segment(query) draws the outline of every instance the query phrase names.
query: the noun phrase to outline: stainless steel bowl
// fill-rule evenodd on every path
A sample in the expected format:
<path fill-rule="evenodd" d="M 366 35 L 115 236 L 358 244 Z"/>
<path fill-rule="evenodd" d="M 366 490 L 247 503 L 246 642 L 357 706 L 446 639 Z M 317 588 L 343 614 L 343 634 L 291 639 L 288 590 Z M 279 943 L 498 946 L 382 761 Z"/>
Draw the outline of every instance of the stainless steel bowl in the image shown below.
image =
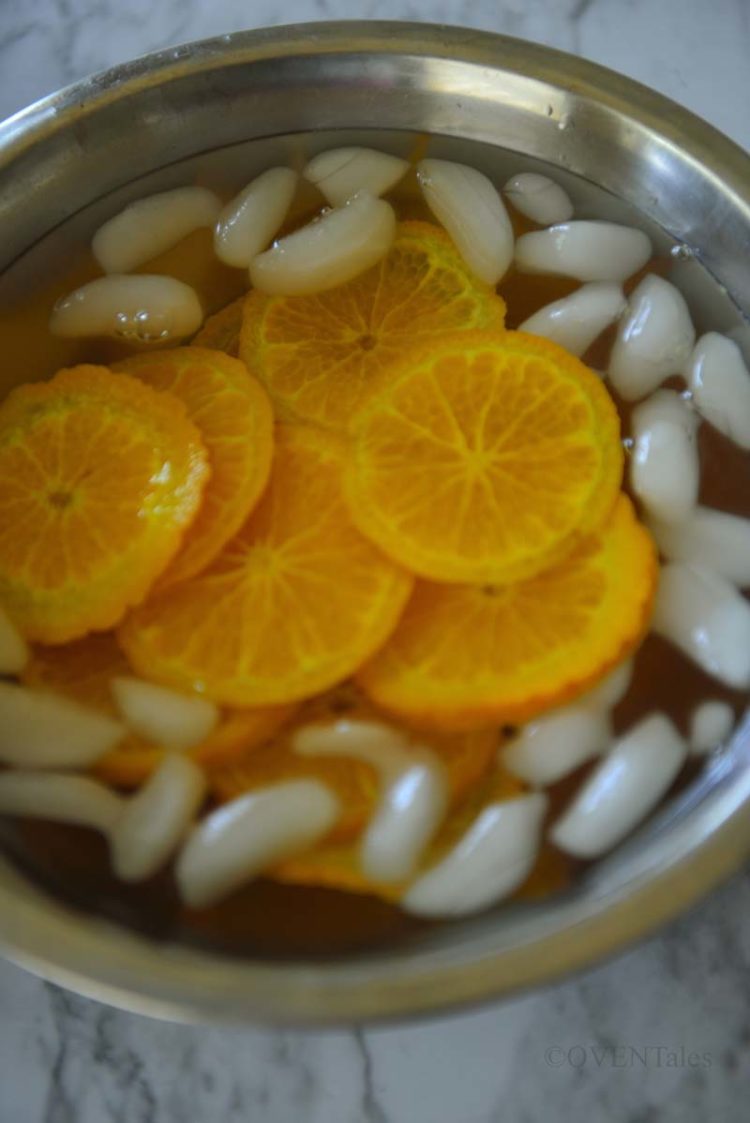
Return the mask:
<path fill-rule="evenodd" d="M 0 126 L 0 254 L 7 281 L 47 262 L 51 247 L 75 238 L 146 183 L 185 183 L 185 170 L 258 164 L 304 140 L 320 148 L 320 129 L 349 137 L 367 132 L 398 150 L 419 132 L 432 134 L 438 150 L 466 155 L 489 166 L 514 152 L 514 168 L 547 161 L 583 200 L 593 191 L 597 208 L 627 204 L 666 246 L 673 237 L 696 254 L 685 278 L 698 294 L 711 294 L 713 323 L 737 329 L 750 310 L 750 159 L 702 121 L 647 89 L 587 62 L 518 40 L 424 24 L 338 23 L 279 28 L 198 43 L 121 67 L 45 99 Z M 9 861 L 0 861 L 0 941 L 6 955 L 33 971 L 98 999 L 147 1013 L 173 1018 L 330 1023 L 422 1013 L 539 984 L 610 954 L 680 911 L 739 865 L 750 849 L 750 727 L 744 726 L 727 752 L 629 844 L 584 876 L 572 891 L 544 902 L 503 907 L 476 918 L 443 926 L 403 946 L 335 962 L 242 962 L 181 947 L 156 945 L 115 925 L 77 913 L 33 887 Z"/>

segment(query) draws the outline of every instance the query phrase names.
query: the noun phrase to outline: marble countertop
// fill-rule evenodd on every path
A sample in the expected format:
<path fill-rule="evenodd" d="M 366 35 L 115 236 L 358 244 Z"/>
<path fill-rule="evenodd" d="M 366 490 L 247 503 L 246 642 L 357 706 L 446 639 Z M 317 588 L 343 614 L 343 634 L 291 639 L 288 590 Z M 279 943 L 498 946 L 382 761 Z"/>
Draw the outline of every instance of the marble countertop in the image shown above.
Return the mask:
<path fill-rule="evenodd" d="M 100 1006 L 0 962 L 0 1123 L 489 1123 L 529 1123 L 591 1119 L 608 1123 L 733 1123 L 746 1119 L 750 1085 L 750 873 L 744 872 L 676 924 L 618 959 L 553 988 L 473 1012 L 412 1026 L 319 1033 L 189 1027 L 161 1023 Z M 744 0 L 453 0 L 98 0 L 0 0 L 0 117 L 91 71 L 175 43 L 247 27 L 313 19 L 356 18 L 429 19 L 501 31 L 583 54 L 647 83 L 698 112 L 750 149 L 750 5 Z"/>

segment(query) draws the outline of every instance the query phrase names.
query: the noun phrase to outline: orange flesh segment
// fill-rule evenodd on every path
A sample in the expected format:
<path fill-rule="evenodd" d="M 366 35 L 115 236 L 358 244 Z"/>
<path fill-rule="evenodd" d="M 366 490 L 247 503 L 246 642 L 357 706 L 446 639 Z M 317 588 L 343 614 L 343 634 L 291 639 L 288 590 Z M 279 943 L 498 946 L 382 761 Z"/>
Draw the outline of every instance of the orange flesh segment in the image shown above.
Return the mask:
<path fill-rule="evenodd" d="M 0 601 L 27 639 L 58 644 L 118 623 L 128 607 L 141 601 L 179 549 L 187 528 L 195 518 L 210 471 L 199 433 L 176 398 L 157 392 L 130 376 L 116 376 L 103 367 L 84 365 L 61 371 L 49 381 L 15 388 L 0 406 Z"/>
<path fill-rule="evenodd" d="M 388 380 L 388 369 L 406 348 L 421 342 L 429 344 L 441 333 L 481 328 L 502 329 L 506 305 L 493 289 L 472 277 L 445 232 L 429 223 L 412 221 L 400 224 L 393 249 L 381 263 L 347 284 L 315 296 L 280 297 L 252 291 L 245 304 L 239 356 L 266 386 L 279 418 L 301 420 L 344 431 L 362 402 Z"/>
<path fill-rule="evenodd" d="M 133 666 L 146 678 L 179 689 L 199 689 L 216 702 L 238 706 L 273 705 L 307 698 L 349 676 L 384 643 L 395 627 L 413 584 L 411 576 L 388 560 L 357 531 L 348 516 L 341 489 L 343 450 L 325 432 L 301 427 L 279 428 L 270 483 L 256 511 L 213 564 L 202 574 L 151 598 L 128 617 L 120 631 L 120 641 Z"/>
<path fill-rule="evenodd" d="M 531 579 L 508 586 L 448 585 L 418 582 L 402 620 L 387 646 L 358 673 L 357 680 L 373 701 L 388 712 L 443 728 L 469 728 L 489 722 L 522 722 L 581 693 L 630 653 L 643 636 L 648 620 L 657 581 L 657 556 L 652 540 L 636 518 L 631 502 L 621 495 L 608 526 L 579 546 L 562 564 Z"/>
<path fill-rule="evenodd" d="M 217 556 L 225 544 L 240 528 L 259 499 L 270 473 L 273 438 L 273 415 L 266 393 L 241 362 L 221 352 L 199 347 L 183 347 L 134 356 L 118 364 L 114 369 L 137 377 L 155 389 L 171 393 L 183 402 L 190 418 L 199 430 L 209 458 L 211 475 L 199 513 L 187 534 L 181 550 L 161 579 L 160 586 L 186 579 L 199 572 Z"/>
<path fill-rule="evenodd" d="M 599 377 L 555 344 L 519 332 L 455 334 L 420 353 L 408 351 L 392 372 L 393 380 L 368 402 L 356 420 L 346 476 L 347 499 L 355 524 L 391 557 L 419 575 L 440 582 L 509 582 L 539 573 L 570 553 L 576 542 L 599 527 L 611 512 L 620 486 L 623 464 L 618 413 Z"/>

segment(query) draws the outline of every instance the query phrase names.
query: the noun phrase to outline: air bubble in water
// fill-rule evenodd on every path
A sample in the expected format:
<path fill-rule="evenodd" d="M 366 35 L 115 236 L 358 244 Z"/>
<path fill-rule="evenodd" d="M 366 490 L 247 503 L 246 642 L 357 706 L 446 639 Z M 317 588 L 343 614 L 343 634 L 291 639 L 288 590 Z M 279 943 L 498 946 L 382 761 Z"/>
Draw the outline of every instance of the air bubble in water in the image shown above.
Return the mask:
<path fill-rule="evenodd" d="M 119 338 L 127 340 L 131 338 L 134 334 L 134 324 L 132 319 L 124 312 L 118 312 L 115 316 L 115 324 L 114 333 Z"/>
<path fill-rule="evenodd" d="M 149 343 L 169 339 L 171 332 L 171 317 L 165 312 L 155 315 L 146 309 L 139 309 L 133 317 L 133 328 L 130 336 L 141 343 Z"/>
<path fill-rule="evenodd" d="M 694 256 L 694 252 L 690 246 L 681 243 L 672 247 L 670 251 L 671 256 L 679 260 L 691 260 Z"/>

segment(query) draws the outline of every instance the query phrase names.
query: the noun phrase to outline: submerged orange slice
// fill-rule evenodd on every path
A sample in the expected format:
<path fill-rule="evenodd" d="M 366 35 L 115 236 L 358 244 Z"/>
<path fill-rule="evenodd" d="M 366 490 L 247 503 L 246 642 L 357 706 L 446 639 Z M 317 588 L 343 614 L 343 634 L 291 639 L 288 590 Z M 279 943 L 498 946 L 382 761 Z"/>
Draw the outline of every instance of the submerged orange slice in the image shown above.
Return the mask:
<path fill-rule="evenodd" d="M 245 710 L 227 711 L 218 727 L 202 742 L 185 753 L 210 776 L 216 770 L 228 768 L 234 759 L 243 759 L 249 750 L 263 743 L 280 729 L 293 713 L 292 706 L 277 706 Z M 94 763 L 91 770 L 94 775 L 105 782 L 126 789 L 137 788 L 147 780 L 163 760 L 167 750 L 150 743 L 132 733 L 114 749 Z"/>
<path fill-rule="evenodd" d="M 85 365 L 61 371 L 49 382 L 23 386 L 12 391 L 0 408 L 0 601 L 26 637 L 48 643 L 60 643 L 115 624 L 130 606 L 141 601 L 180 547 L 185 531 L 195 517 L 209 472 L 206 454 L 197 429 L 186 416 L 183 404 L 171 395 L 158 393 L 135 378 L 110 373 L 106 368 Z"/>
<path fill-rule="evenodd" d="M 329 839 L 347 839 L 356 835 L 365 827 L 375 808 L 380 794 L 380 781 L 374 767 L 358 759 L 325 755 L 303 756 L 294 751 L 291 742 L 294 732 L 301 727 L 320 722 L 327 724 L 341 716 L 336 705 L 341 691 L 334 690 L 303 707 L 275 740 L 249 747 L 244 756 L 228 767 L 214 771 L 211 781 L 212 790 L 219 800 L 228 801 L 257 788 L 291 779 L 306 778 L 318 779 L 332 789 L 341 801 L 342 813 Z M 482 781 L 493 764 L 499 744 L 499 732 L 495 728 L 466 733 L 448 733 L 413 731 L 411 738 L 413 745 L 428 748 L 443 765 L 452 804 L 464 798 L 474 785 Z M 383 717 L 360 692 L 346 710 L 347 719 L 383 722 Z"/>
<path fill-rule="evenodd" d="M 133 674 L 130 666 L 111 632 L 91 635 L 66 645 L 52 647 L 36 646 L 21 677 L 24 684 L 34 688 L 63 694 L 89 708 L 111 716 L 118 716 L 111 689 L 113 677 Z M 186 754 L 208 772 L 226 770 L 236 761 L 242 761 L 250 750 L 276 734 L 294 713 L 294 706 L 277 706 L 246 710 L 226 711 L 215 731 Z M 118 787 L 133 788 L 143 784 L 163 760 L 164 749 L 135 734 L 129 734 L 116 747 L 95 763 L 91 771 L 99 778 Z"/>
<path fill-rule="evenodd" d="M 343 450 L 323 431 L 297 427 L 279 429 L 270 483 L 258 507 L 240 532 L 203 574 L 153 597 L 126 620 L 119 634 L 126 654 L 141 675 L 182 690 L 199 686 L 214 701 L 237 706 L 267 705 L 304 699 L 348 676 L 383 644 L 396 625 L 412 586 L 412 578 L 382 555 L 353 527 L 341 494 Z"/>
<path fill-rule="evenodd" d="M 111 631 L 87 636 L 68 644 L 48 647 L 38 646 L 33 649 L 32 656 L 21 677 L 24 684 L 30 687 L 61 694 L 92 710 L 117 717 L 110 684 L 113 677 L 133 674 Z M 98 778 L 114 785 L 129 788 L 138 786 L 157 768 L 164 755 L 164 751 L 137 734 L 127 734 L 121 742 L 96 762 L 91 770 Z"/>
<path fill-rule="evenodd" d="M 354 893 L 373 894 L 388 900 L 397 901 L 406 887 L 399 884 L 375 882 L 366 877 L 360 867 L 359 842 L 330 835 L 320 845 L 307 852 L 289 859 L 274 868 L 266 875 L 281 882 L 308 886 L 315 885 Z M 422 868 L 426 869 L 441 860 L 458 841 L 479 813 L 488 804 L 514 798 L 524 793 L 526 789 L 524 783 L 501 768 L 478 777 L 471 791 L 463 799 L 456 801 L 423 858 Z"/>
<path fill-rule="evenodd" d="M 576 541 L 600 526 L 613 507 L 621 481 L 623 462 L 617 411 L 599 377 L 555 344 L 519 332 L 455 334 L 420 352 L 407 352 L 392 370 L 392 380 L 369 401 L 355 420 L 351 456 L 347 465 L 346 488 L 351 514 L 357 526 L 392 558 L 421 576 L 445 582 L 508 582 L 540 572 L 570 552 Z"/>
<path fill-rule="evenodd" d="M 220 310 L 206 319 L 202 328 L 192 339 L 191 346 L 197 346 L 222 351 L 232 357 L 239 357 L 239 342 L 246 296 L 244 294 Z"/>
<path fill-rule="evenodd" d="M 218 351 L 193 346 L 136 355 L 118 364 L 115 369 L 138 377 L 155 389 L 173 394 L 185 404 L 189 416 L 200 432 L 209 457 L 211 475 L 199 513 L 187 534 L 181 550 L 161 579 L 160 585 L 183 580 L 202 570 L 240 528 L 258 500 L 270 473 L 274 420 L 266 393 L 240 361 Z"/>
<path fill-rule="evenodd" d="M 31 687 L 64 694 L 83 705 L 99 712 L 114 716 L 115 708 L 110 686 L 111 679 L 116 676 L 126 676 L 133 673 L 112 632 L 105 632 L 90 635 L 65 645 L 55 646 L 34 646 L 29 663 L 20 676 L 23 683 Z"/>
<path fill-rule="evenodd" d="M 251 292 L 245 304 L 239 355 L 267 387 L 278 415 L 344 430 L 363 401 L 384 382 L 390 364 L 416 342 L 430 343 L 440 333 L 479 328 L 503 328 L 506 305 L 493 289 L 472 277 L 444 231 L 428 223 L 411 221 L 400 224 L 393 248 L 382 262 L 354 280 L 320 295 L 287 297 Z"/>
<path fill-rule="evenodd" d="M 655 548 L 645 529 L 637 522 L 631 502 L 622 495 L 607 526 L 579 546 L 563 563 L 533 578 L 510 585 L 441 585 L 419 581 L 399 626 L 386 647 L 358 674 L 358 682 L 376 703 L 390 712 L 446 728 L 470 728 L 490 721 L 511 722 L 525 720 L 580 693 L 632 650 L 645 630 L 656 584 L 657 564 Z"/>
<path fill-rule="evenodd" d="M 225 713 L 219 725 L 203 742 L 185 753 L 210 775 L 214 772 L 229 768 L 234 760 L 243 760 L 249 751 L 264 743 L 281 729 L 294 712 L 294 706 L 275 706 L 244 710 L 230 710 Z M 136 788 L 146 781 L 163 760 L 166 750 L 150 743 L 132 733 L 119 745 L 97 761 L 91 770 L 99 779 L 119 787 Z"/>

